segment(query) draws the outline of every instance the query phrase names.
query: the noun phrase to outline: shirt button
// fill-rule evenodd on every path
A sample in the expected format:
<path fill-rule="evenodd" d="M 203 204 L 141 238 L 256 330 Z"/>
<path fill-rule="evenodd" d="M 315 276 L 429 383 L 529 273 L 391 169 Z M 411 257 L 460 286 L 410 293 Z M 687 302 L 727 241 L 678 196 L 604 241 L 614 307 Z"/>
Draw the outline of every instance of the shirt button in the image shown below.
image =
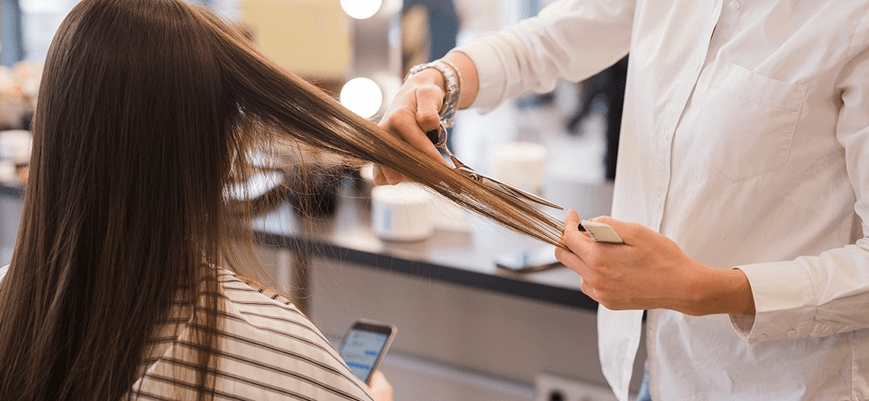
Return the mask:
<path fill-rule="evenodd" d="M 729 3 L 729 8 L 733 11 L 737 11 L 740 9 L 741 5 L 739 2 L 739 1 L 734 0 Z"/>
<path fill-rule="evenodd" d="M 786 337 L 792 337 L 796 336 L 797 333 L 796 330 L 792 329 L 788 331 L 786 335 L 788 336 Z"/>
<path fill-rule="evenodd" d="M 702 62 L 699 61 L 695 63 L 694 67 L 695 71 L 699 71 L 700 70 L 702 66 Z"/>
<path fill-rule="evenodd" d="M 760 340 L 764 340 L 768 337 L 767 334 L 762 334 L 757 338 Z"/>

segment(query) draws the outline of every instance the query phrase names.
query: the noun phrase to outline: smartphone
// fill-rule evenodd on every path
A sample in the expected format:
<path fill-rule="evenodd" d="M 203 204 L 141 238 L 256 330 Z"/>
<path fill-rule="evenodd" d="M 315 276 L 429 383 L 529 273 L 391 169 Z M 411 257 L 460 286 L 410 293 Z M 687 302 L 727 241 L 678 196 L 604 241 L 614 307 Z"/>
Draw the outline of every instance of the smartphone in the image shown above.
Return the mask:
<path fill-rule="evenodd" d="M 339 353 L 342 358 L 354 374 L 362 381 L 369 384 L 373 372 L 378 369 L 397 332 L 397 328 L 393 325 L 369 320 L 359 320 L 353 324 L 344 337 Z"/>
<path fill-rule="evenodd" d="M 542 247 L 534 249 L 510 253 L 505 253 L 497 255 L 495 259 L 496 266 L 503 269 L 519 273 L 530 273 L 563 266 L 556 258 L 554 254 L 554 247 Z"/>

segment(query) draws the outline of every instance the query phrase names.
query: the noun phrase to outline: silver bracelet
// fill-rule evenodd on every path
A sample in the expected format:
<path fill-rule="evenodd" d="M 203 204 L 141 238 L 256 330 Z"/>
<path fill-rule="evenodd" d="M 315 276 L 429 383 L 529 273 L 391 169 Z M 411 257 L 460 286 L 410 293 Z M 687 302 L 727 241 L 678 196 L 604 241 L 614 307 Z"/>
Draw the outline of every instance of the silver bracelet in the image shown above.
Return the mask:
<path fill-rule="evenodd" d="M 463 89 L 463 81 L 462 76 L 459 70 L 455 64 L 445 59 L 439 61 L 441 61 L 451 67 L 458 79 L 458 87 L 456 103 L 456 111 L 460 107 L 461 101 L 461 96 Z"/>
<path fill-rule="evenodd" d="M 428 68 L 434 68 L 441 72 L 445 80 L 446 92 L 442 105 L 438 113 L 446 128 L 451 128 L 453 125 L 453 118 L 458 107 L 461 89 L 461 75 L 457 77 L 458 71 L 453 64 L 442 60 L 436 60 L 432 62 L 418 65 L 411 68 L 405 80 L 414 75 Z"/>

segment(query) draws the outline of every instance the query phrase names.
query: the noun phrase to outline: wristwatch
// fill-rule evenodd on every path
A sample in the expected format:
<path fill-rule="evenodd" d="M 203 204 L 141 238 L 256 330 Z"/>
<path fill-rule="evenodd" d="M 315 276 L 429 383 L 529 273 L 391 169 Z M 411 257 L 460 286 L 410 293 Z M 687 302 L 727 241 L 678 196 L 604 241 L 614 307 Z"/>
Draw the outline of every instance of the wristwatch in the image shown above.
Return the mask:
<path fill-rule="evenodd" d="M 436 60 L 432 62 L 421 64 L 412 67 L 405 78 L 405 82 L 410 77 L 428 68 L 435 68 L 443 75 L 446 89 L 445 96 L 440 109 L 438 113 L 446 128 L 451 128 L 453 125 L 453 118 L 458 108 L 462 84 L 461 77 L 458 73 L 458 69 L 450 62 L 443 60 Z"/>

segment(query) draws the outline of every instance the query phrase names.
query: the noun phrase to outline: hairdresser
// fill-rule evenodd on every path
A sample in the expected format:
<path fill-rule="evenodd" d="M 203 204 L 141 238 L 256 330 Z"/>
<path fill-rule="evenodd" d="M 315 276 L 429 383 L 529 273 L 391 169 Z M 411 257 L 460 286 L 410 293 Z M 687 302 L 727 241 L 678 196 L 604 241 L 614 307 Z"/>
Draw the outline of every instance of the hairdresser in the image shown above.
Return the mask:
<path fill-rule="evenodd" d="M 527 90 L 552 91 L 558 77 L 579 82 L 631 54 L 611 217 L 595 219 L 613 226 L 625 245 L 595 243 L 577 230 L 579 216 L 569 211 L 562 240 L 569 250 L 557 249 L 558 259 L 582 276 L 582 291 L 600 303 L 598 318 L 600 358 L 604 374 L 620 401 L 628 398 L 628 385 L 641 334 L 643 310 L 649 310 L 646 324 L 647 380 L 639 398 L 662 400 L 869 400 L 869 313 L 869 125 L 869 1 L 829 2 L 728 0 L 724 1 L 560 0 L 543 9 L 537 16 L 453 50 L 440 61 L 412 70 L 381 125 L 433 156 L 438 155 L 422 133 L 436 128 L 440 115 L 449 115 L 451 107 L 489 109 Z M 375 178 L 381 184 L 400 182 L 404 177 L 384 167 Z"/>

